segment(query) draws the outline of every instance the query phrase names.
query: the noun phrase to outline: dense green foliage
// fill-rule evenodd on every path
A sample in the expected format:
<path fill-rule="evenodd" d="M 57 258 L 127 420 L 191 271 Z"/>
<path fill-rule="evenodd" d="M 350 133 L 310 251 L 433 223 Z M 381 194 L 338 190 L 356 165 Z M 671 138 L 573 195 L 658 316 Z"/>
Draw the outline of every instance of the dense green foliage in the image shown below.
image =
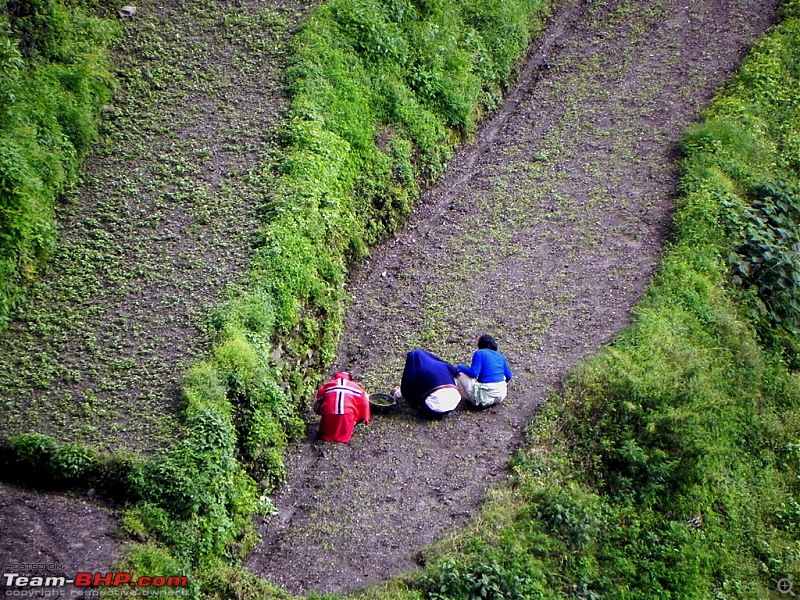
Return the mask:
<path fill-rule="evenodd" d="M 20 301 L 23 283 L 32 277 L 55 243 L 54 207 L 59 195 L 75 183 L 81 160 L 96 137 L 98 116 L 102 107 L 110 96 L 112 83 L 107 64 L 106 48 L 113 42 L 116 26 L 113 22 L 90 17 L 78 8 L 65 6 L 56 0 L 9 0 L 0 13 L 0 161 L 0 325 L 6 321 L 13 306 Z"/>
<path fill-rule="evenodd" d="M 126 482 L 133 472 L 141 466 L 141 460 L 136 457 L 120 454 L 112 456 L 99 453 L 87 446 L 60 442 L 46 435 L 34 433 L 17 436 L 12 439 L 9 445 L 0 448 L 0 465 L 6 478 L 24 482 L 31 485 L 54 487 L 73 487 L 77 480 L 87 488 L 94 488 L 111 497 L 122 499 L 130 492 L 130 487 Z"/>
<path fill-rule="evenodd" d="M 406 589 L 368 597 L 481 598 L 766 598 L 776 595 L 779 580 L 800 578 L 798 530 L 800 399 L 797 336 L 798 246 L 800 103 L 800 2 L 784 5 L 785 20 L 752 51 L 738 75 L 720 92 L 700 124 L 687 133 L 675 236 L 631 326 L 610 346 L 572 372 L 562 393 L 550 401 L 530 430 L 530 445 L 514 460 L 514 485 L 496 491 L 470 532 L 427 552 L 432 566 L 419 579 L 406 582 Z"/>
<path fill-rule="evenodd" d="M 764 307 L 760 314 L 769 322 L 783 326 L 787 333 L 795 334 L 800 323 L 800 232 L 800 197 L 786 185 L 756 185 L 751 192 L 752 202 L 738 211 L 730 214 L 731 225 L 741 240 L 730 259 L 735 269 L 738 284 L 753 288 Z"/>

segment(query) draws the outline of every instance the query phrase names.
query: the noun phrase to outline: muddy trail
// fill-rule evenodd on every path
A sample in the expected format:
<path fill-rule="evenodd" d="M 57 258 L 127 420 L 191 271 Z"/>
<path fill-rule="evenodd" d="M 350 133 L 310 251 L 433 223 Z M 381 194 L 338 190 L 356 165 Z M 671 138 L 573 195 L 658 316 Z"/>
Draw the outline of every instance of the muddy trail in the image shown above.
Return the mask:
<path fill-rule="evenodd" d="M 263 541 L 246 563 L 252 571 L 293 592 L 347 592 L 416 567 L 425 545 L 451 533 L 477 512 L 488 488 L 506 478 L 508 460 L 523 442 L 525 429 L 540 405 L 576 363 L 612 339 L 630 321 L 633 308 L 643 294 L 667 239 L 677 183 L 680 139 L 719 85 L 732 75 L 750 44 L 775 20 L 777 0 L 608 1 L 563 0 L 542 37 L 531 50 L 516 85 L 500 108 L 486 119 L 474 143 L 459 150 L 442 181 L 426 193 L 420 207 L 397 236 L 375 249 L 370 259 L 352 275 L 349 291 L 351 299 L 335 368 L 348 370 L 371 391 L 385 391 L 399 380 L 406 350 L 423 347 L 453 362 L 468 362 L 479 333 L 492 332 L 515 373 L 506 404 L 479 413 L 461 408 L 441 422 L 427 422 L 401 406 L 395 413 L 375 415 L 370 426 L 360 426 L 347 446 L 316 442 L 316 417 L 309 413 L 308 440 L 290 449 L 288 483 L 274 499 L 279 514 L 256 519 Z"/>

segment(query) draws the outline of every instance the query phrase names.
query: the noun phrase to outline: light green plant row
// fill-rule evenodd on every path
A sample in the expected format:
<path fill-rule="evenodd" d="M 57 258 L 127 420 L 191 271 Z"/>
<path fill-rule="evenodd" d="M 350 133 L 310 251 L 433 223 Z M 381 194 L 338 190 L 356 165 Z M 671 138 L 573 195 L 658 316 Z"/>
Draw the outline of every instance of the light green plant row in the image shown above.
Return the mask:
<path fill-rule="evenodd" d="M 470 599 L 474 598 L 741 599 L 777 597 L 780 580 L 800 581 L 800 384 L 794 292 L 782 293 L 800 278 L 797 238 L 800 202 L 800 2 L 793 0 L 783 7 L 784 21 L 753 49 L 737 76 L 719 93 L 700 124 L 687 133 L 674 238 L 632 324 L 612 345 L 571 372 L 563 392 L 551 399 L 530 430 L 528 448 L 514 460 L 514 485 L 493 492 L 484 510 L 465 533 L 426 551 L 425 573 L 362 593 L 362 598 Z"/>
<path fill-rule="evenodd" d="M 116 38 L 117 26 L 115 22 L 91 17 L 74 5 L 68 8 L 53 0 L 27 0 L 10 4 L 0 15 L 0 326 L 4 326 L 13 307 L 24 300 L 24 283 L 32 278 L 55 244 L 54 208 L 59 195 L 75 183 L 81 161 L 96 137 L 99 112 L 111 95 L 112 80 L 107 63 L 107 50 Z"/>

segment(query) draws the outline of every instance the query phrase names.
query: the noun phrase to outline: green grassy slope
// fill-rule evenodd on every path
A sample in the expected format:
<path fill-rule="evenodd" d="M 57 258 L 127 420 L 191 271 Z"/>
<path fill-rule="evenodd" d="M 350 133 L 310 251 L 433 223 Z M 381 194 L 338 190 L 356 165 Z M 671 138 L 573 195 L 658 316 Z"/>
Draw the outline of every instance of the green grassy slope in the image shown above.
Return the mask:
<path fill-rule="evenodd" d="M 5 326 L 13 309 L 25 304 L 25 284 L 32 281 L 55 244 L 56 232 L 53 216 L 58 196 L 75 184 L 81 163 L 97 136 L 97 124 L 101 108 L 111 95 L 113 82 L 108 63 L 107 48 L 115 41 L 118 29 L 114 21 L 91 17 L 79 8 L 67 8 L 58 3 L 44 0 L 7 2 L 0 16 L 0 179 L 0 325 Z"/>
<path fill-rule="evenodd" d="M 720 92 L 699 125 L 685 135 L 681 190 L 673 240 L 632 324 L 611 346 L 572 372 L 562 393 L 550 401 L 531 429 L 528 447 L 514 460 L 514 485 L 496 491 L 468 531 L 425 552 L 429 566 L 423 575 L 359 595 L 365 598 L 780 598 L 779 581 L 800 578 L 798 523 L 800 412 L 800 376 L 798 372 L 797 302 L 800 181 L 797 158 L 800 39 L 800 4 L 788 1 L 782 9 L 786 20 L 753 49 L 736 78 Z"/>

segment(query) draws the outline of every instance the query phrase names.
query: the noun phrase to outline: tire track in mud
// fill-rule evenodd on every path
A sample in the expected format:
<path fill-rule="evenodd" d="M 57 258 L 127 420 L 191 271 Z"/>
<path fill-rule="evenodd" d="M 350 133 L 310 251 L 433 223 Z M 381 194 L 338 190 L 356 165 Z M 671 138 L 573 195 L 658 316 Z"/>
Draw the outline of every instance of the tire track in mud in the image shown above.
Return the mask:
<path fill-rule="evenodd" d="M 349 445 L 325 445 L 315 440 L 316 416 L 309 414 L 309 439 L 290 450 L 287 486 L 275 498 L 278 515 L 256 519 L 262 542 L 246 563 L 254 572 L 295 593 L 351 591 L 416 567 L 421 549 L 453 532 L 476 513 L 488 488 L 507 477 L 506 463 L 523 441 L 526 424 L 570 368 L 612 339 L 627 323 L 658 262 L 668 228 L 676 184 L 679 140 L 718 86 L 734 72 L 748 46 L 773 22 L 778 0 L 607 1 L 562 0 L 540 42 L 532 47 L 515 89 L 481 128 L 475 143 L 458 151 L 442 181 L 429 191 L 399 234 L 374 250 L 371 258 L 351 275 L 351 300 L 335 367 L 348 370 L 374 392 L 398 382 L 406 350 L 424 347 L 453 362 L 467 362 L 480 332 L 493 332 L 516 373 L 506 404 L 480 413 L 461 409 L 441 422 L 425 422 L 403 408 L 393 415 L 377 415 L 368 427 L 360 426 Z"/>

